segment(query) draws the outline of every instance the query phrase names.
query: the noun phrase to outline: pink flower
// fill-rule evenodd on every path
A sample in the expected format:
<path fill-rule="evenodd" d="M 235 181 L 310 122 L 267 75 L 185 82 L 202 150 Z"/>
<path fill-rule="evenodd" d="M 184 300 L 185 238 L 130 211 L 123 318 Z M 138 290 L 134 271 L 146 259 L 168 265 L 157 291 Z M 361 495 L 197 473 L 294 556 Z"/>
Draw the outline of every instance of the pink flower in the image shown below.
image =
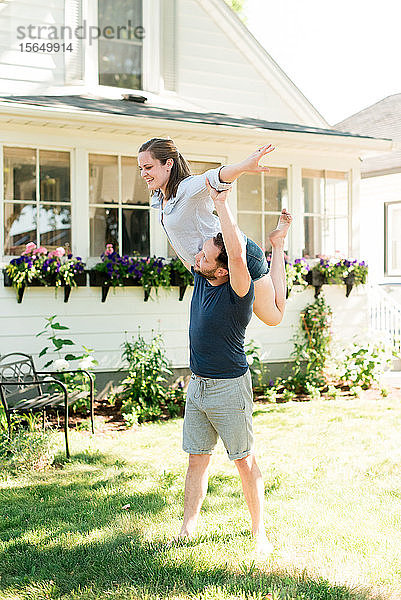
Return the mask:
<path fill-rule="evenodd" d="M 114 253 L 114 249 L 112 244 L 107 244 L 106 246 L 105 255 L 110 255 Z"/>
<path fill-rule="evenodd" d="M 36 248 L 36 244 L 34 242 L 30 242 L 26 245 L 25 252 L 24 250 L 23 254 L 27 254 L 33 252 Z"/>
<path fill-rule="evenodd" d="M 55 250 L 52 252 L 53 256 L 60 258 L 64 256 L 65 254 L 65 249 L 63 247 L 59 247 Z"/>
<path fill-rule="evenodd" d="M 33 254 L 47 254 L 48 251 L 46 250 L 48 249 L 43 246 L 39 246 L 41 247 L 36 248 L 33 250 Z"/>

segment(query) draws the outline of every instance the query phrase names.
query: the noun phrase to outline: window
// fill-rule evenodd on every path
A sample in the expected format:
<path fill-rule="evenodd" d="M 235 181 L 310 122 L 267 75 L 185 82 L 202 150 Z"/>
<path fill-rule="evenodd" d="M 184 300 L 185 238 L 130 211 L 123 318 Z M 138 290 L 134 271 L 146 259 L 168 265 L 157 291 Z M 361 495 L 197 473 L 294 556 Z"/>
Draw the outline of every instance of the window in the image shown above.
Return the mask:
<path fill-rule="evenodd" d="M 149 193 L 146 185 L 140 176 L 136 158 L 125 156 L 90 154 L 89 159 L 90 247 L 90 256 L 98 256 L 103 252 L 106 244 L 111 242 L 123 255 L 131 255 L 136 252 L 143 256 L 150 254 L 149 218 Z"/>
<path fill-rule="evenodd" d="M 346 255 L 348 254 L 348 174 L 344 172 L 302 169 L 302 181 L 304 216 L 304 233 L 303 256 L 310 257 L 315 257 L 320 254 L 333 255 L 340 253 Z"/>
<path fill-rule="evenodd" d="M 98 0 L 98 21 L 101 32 L 98 47 L 99 81 L 101 85 L 135 89 L 142 89 L 143 55 L 143 36 L 140 29 L 143 25 L 142 6 L 142 0 Z"/>
<path fill-rule="evenodd" d="M 9 255 L 19 255 L 25 248 L 26 243 L 32 241 L 39 245 L 44 245 L 50 250 L 54 250 L 57 246 L 71 245 L 71 209 L 70 186 L 70 153 L 63 151 L 54 151 L 26 148 L 4 147 L 4 254 Z"/>
<path fill-rule="evenodd" d="M 401 276 L 401 202 L 385 203 L 385 274 L 389 276 Z"/>
<path fill-rule="evenodd" d="M 270 167 L 269 173 L 244 174 L 238 180 L 238 223 L 242 231 L 251 239 L 268 252 L 271 248 L 266 236 L 276 227 L 279 216 L 283 207 L 288 207 L 287 172 L 285 168 Z"/>

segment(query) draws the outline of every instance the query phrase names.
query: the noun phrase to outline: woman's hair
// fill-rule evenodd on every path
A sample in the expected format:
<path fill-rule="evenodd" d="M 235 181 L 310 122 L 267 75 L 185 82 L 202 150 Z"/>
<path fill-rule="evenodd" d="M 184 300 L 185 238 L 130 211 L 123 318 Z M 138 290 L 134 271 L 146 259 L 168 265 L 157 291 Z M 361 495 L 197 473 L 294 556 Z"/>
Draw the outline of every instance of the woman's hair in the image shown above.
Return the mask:
<path fill-rule="evenodd" d="M 167 200 L 176 195 L 177 189 L 181 181 L 191 175 L 191 171 L 189 165 L 183 156 L 179 152 L 172 139 L 168 138 L 152 138 L 141 145 L 138 152 L 149 151 L 154 159 L 157 159 L 164 165 L 169 158 L 173 159 L 173 164 L 168 182 L 166 188 L 166 200 Z"/>

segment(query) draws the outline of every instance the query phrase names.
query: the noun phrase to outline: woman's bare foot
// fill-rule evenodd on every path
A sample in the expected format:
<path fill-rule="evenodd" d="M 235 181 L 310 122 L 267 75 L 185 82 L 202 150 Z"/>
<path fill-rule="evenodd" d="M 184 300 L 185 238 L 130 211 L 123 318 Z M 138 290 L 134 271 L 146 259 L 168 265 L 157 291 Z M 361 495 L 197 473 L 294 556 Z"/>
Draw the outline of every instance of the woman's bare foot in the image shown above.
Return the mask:
<path fill-rule="evenodd" d="M 284 208 L 281 213 L 278 222 L 276 229 L 271 232 L 269 236 L 269 240 L 273 248 L 277 244 L 284 241 L 284 240 L 287 235 L 290 226 L 292 221 L 292 217 L 290 213 Z"/>

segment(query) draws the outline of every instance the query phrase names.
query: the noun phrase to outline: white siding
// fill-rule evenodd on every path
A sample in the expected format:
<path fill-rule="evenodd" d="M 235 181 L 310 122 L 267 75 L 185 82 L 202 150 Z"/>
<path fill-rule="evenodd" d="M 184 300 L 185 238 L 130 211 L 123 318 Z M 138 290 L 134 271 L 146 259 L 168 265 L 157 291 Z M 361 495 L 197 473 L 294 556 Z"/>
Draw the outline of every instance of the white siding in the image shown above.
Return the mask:
<path fill-rule="evenodd" d="M 70 327 L 69 331 L 61 332 L 62 336 L 95 349 L 94 357 L 99 361 L 98 369 L 111 370 L 121 367 L 121 345 L 125 340 L 138 335 L 138 328 L 148 340 L 153 331 L 162 333 L 168 357 L 176 367 L 188 365 L 188 329 L 190 300 L 192 291 L 187 289 L 183 302 L 178 301 L 178 288 L 172 288 L 171 292 L 163 290 L 147 302 L 143 302 L 143 292 L 141 288 L 123 288 L 110 291 L 105 303 L 101 303 L 101 288 L 73 288 L 68 304 L 64 303 L 62 289 L 56 298 L 54 288 L 27 288 L 21 304 L 17 304 L 14 290 L 0 285 L 0 355 L 15 350 L 35 355 L 37 365 L 43 365 L 47 359 L 38 360 L 37 356 L 45 344 L 45 337 L 36 338 L 35 334 L 42 330 L 45 323 L 44 318 L 56 314 L 61 323 Z M 288 302 L 285 317 L 278 327 L 267 327 L 254 316 L 248 329 L 247 339 L 254 339 L 263 349 L 263 360 L 270 362 L 287 361 L 293 348 L 292 339 L 298 327 L 300 311 L 313 300 L 313 287 L 301 292 L 294 292 Z M 350 297 L 345 299 L 345 286 L 324 286 L 324 293 L 334 312 L 334 334 L 336 343 L 343 345 L 350 342 L 354 336 L 365 337 L 367 333 L 367 291 L 362 287 L 353 289 Z"/>
<path fill-rule="evenodd" d="M 221 112 L 262 118 L 273 121 L 292 122 L 300 123 L 301 121 L 295 110 L 287 104 L 286 100 L 278 95 L 240 51 L 224 31 L 224 23 L 218 25 L 195 0 L 178 0 L 178 38 L 177 42 L 178 58 L 178 92 L 181 97 L 208 111 Z"/>
<path fill-rule="evenodd" d="M 32 93 L 43 94 L 48 86 L 64 84 L 64 53 L 35 53 L 21 52 L 19 45 L 24 42 L 31 42 L 38 41 L 29 38 L 17 39 L 17 27 L 23 27 L 26 33 L 29 25 L 36 27 L 40 25 L 59 26 L 64 25 L 64 0 L 32 1 L 15 0 L 4 4 L 0 4 L 0 94 L 14 95 Z M 45 37 L 45 30 L 41 32 Z"/>

